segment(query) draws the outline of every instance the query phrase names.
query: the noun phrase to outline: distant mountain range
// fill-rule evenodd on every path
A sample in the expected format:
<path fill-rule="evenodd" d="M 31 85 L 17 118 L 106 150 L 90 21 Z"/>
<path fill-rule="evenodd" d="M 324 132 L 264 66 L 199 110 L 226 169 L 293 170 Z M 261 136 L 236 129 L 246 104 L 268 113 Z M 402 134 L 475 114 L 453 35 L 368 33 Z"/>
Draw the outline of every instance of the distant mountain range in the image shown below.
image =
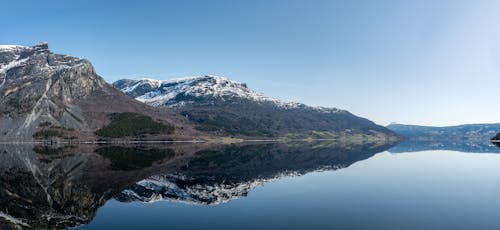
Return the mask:
<path fill-rule="evenodd" d="M 339 139 L 349 141 L 367 142 L 378 141 L 397 141 L 399 137 L 395 133 L 364 118 L 358 117 L 344 110 L 333 108 L 313 107 L 298 103 L 284 102 L 253 91 L 244 84 L 221 77 L 213 76 L 202 76 L 163 81 L 149 79 L 137 80 L 120 80 L 111 85 L 107 83 L 98 75 L 89 61 L 77 57 L 51 53 L 47 43 L 41 43 L 32 47 L 0 45 L 0 141 L 39 140 L 91 140 L 123 138 L 144 139 L 177 139 L 210 138 L 225 136 L 271 138 L 279 137 L 288 139 L 301 138 Z"/>
<path fill-rule="evenodd" d="M 468 124 L 464 125 L 440 127 L 424 126 L 411 125 L 395 124 L 389 124 L 387 128 L 409 139 L 414 140 L 447 140 L 466 141 L 483 142 L 488 141 L 500 131 L 500 124 Z"/>
<path fill-rule="evenodd" d="M 494 136 L 500 131 L 500 124 L 471 124 L 454 126 L 440 127 L 394 124 L 389 124 L 387 128 L 407 138 L 407 141 L 399 144 L 390 150 L 392 152 L 408 152 L 430 150 L 450 150 L 466 152 L 475 152 L 479 153 L 484 152 L 500 152 L 500 149 L 493 145 L 490 140 Z"/>
<path fill-rule="evenodd" d="M 294 137 L 313 136 L 319 138 L 338 138 L 345 136 L 364 138 L 368 136 L 376 138 L 397 139 L 397 135 L 385 128 L 366 119 L 355 116 L 347 111 L 334 108 L 314 107 L 299 103 L 281 101 L 256 92 L 248 88 L 246 84 L 230 80 L 223 77 L 206 75 L 169 80 L 160 80 L 148 79 L 136 80 L 124 79 L 116 81 L 113 85 L 127 95 L 151 106 L 161 108 L 167 108 L 184 117 L 199 130 L 211 132 L 221 135 L 248 136 L 261 136 L 265 137 L 278 136 L 287 136 Z"/>

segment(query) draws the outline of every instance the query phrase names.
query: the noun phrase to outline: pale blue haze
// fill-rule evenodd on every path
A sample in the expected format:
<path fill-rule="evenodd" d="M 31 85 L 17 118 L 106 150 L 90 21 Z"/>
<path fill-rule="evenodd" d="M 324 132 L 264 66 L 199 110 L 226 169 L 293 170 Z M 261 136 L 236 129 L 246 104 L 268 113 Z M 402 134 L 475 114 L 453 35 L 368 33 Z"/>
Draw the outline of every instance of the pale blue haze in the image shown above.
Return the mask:
<path fill-rule="evenodd" d="M 54 52 L 84 57 L 92 61 L 98 73 L 110 82 L 123 77 L 137 78 L 144 77 L 167 78 L 205 74 L 221 75 L 244 82 L 256 90 L 281 99 L 298 101 L 314 105 L 341 107 L 385 125 L 392 121 L 403 123 L 431 125 L 446 125 L 466 123 L 500 122 L 500 107 L 496 104 L 499 97 L 500 75 L 500 2 L 496 1 L 282 1 L 78 1 L 6 1 L 0 2 L 0 44 L 32 45 L 40 41 L 47 41 Z"/>

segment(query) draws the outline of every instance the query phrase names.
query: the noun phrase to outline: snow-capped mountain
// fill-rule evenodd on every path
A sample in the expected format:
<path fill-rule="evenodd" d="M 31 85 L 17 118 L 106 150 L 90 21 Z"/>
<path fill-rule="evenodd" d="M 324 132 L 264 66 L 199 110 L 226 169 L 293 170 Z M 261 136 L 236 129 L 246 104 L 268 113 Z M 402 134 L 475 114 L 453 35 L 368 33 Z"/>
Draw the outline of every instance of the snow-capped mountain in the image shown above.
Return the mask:
<path fill-rule="evenodd" d="M 257 92 L 248 88 L 246 84 L 231 80 L 224 77 L 208 75 L 198 76 L 165 80 L 158 80 L 147 78 L 140 80 L 136 80 L 124 79 L 116 81 L 113 85 L 124 93 L 144 103 L 157 107 L 178 107 L 188 105 L 214 105 L 218 103 L 239 103 L 243 100 L 259 103 L 266 103 L 274 105 L 278 107 L 288 109 L 307 108 L 325 112 L 343 112 L 337 108 L 314 107 L 310 107 L 304 104 L 293 102 L 284 102 Z"/>
<path fill-rule="evenodd" d="M 145 79 L 139 80 L 122 80 L 114 83 L 115 87 L 120 88 L 122 92 L 135 97 L 137 100 L 154 105 L 164 105 L 170 107 L 179 106 L 179 102 L 187 102 L 184 98 L 189 97 L 197 98 L 204 97 L 217 98 L 222 100 L 243 99 L 266 102 L 277 102 L 279 101 L 255 92 L 247 88 L 245 84 L 230 80 L 224 77 L 212 76 L 200 76 L 166 80 Z M 194 103 L 194 101 L 189 102 Z"/>
<path fill-rule="evenodd" d="M 251 136 L 276 136 L 292 134 L 306 134 L 312 131 L 341 132 L 352 134 L 366 134 L 373 135 L 380 134 L 395 137 L 394 133 L 366 119 L 355 116 L 347 111 L 335 108 L 315 107 L 295 102 L 284 102 L 257 92 L 249 88 L 246 84 L 231 80 L 224 77 L 207 75 L 201 76 L 164 80 L 145 79 L 139 80 L 122 79 L 117 81 L 112 85 L 127 95 L 151 106 L 156 107 L 167 108 L 181 115 L 196 125 L 198 130 L 216 132 L 222 135 Z"/>

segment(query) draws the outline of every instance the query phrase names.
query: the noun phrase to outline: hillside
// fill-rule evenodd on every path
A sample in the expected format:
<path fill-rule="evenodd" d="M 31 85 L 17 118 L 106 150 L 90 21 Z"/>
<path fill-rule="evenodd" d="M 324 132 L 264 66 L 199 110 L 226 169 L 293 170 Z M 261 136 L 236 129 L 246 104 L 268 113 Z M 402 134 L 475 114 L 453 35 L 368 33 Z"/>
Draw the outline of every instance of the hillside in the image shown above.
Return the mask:
<path fill-rule="evenodd" d="M 201 131 L 205 131 L 219 135 L 269 137 L 284 136 L 292 138 L 306 137 L 323 138 L 343 138 L 350 139 L 355 138 L 367 140 L 371 138 L 381 140 L 389 139 L 394 140 L 399 139 L 393 132 L 366 119 L 354 115 L 347 111 L 334 108 L 314 107 L 294 102 L 284 102 L 253 91 L 246 84 L 215 76 L 199 76 L 169 80 L 161 80 L 147 79 L 137 80 L 123 79 L 116 82 L 112 85 L 129 96 L 154 107 L 161 108 L 167 108 L 183 117 Z"/>

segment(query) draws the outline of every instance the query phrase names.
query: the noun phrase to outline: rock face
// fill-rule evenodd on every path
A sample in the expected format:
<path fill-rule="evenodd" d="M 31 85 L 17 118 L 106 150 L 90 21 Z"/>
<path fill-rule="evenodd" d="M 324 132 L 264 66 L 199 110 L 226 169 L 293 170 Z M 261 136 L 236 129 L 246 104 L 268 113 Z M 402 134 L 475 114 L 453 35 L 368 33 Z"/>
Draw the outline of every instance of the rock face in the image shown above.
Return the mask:
<path fill-rule="evenodd" d="M 201 76 L 162 81 L 150 79 L 136 80 L 125 79 L 117 81 L 112 85 L 129 96 L 154 107 L 167 108 L 183 116 L 200 130 L 214 132 L 223 135 L 248 136 L 261 136 L 308 135 L 313 131 L 318 131 L 330 137 L 337 136 L 341 133 L 347 135 L 367 135 L 397 139 L 397 135 L 385 128 L 377 125 L 369 120 L 355 116 L 347 111 L 334 108 L 314 107 L 299 103 L 281 101 L 256 92 L 248 88 L 246 84 L 230 80 L 224 77 L 212 76 Z"/>
<path fill-rule="evenodd" d="M 23 47 L 19 46 L 4 48 L 0 48 L 0 81 L 0 92 L 2 96 L 0 100 L 0 109 L 2 113 L 1 129 L 4 136 L 29 137 L 41 122 L 48 122 L 70 128 L 83 129 L 88 129 L 81 108 L 74 105 L 79 101 L 84 99 L 94 91 L 102 88 L 105 83 L 97 76 L 93 67 L 88 61 L 79 58 L 54 54 L 49 51 L 47 43 L 42 43 L 32 47 Z"/>
<path fill-rule="evenodd" d="M 0 139 L 29 139 L 43 126 L 60 127 L 66 130 L 79 130 L 78 135 L 91 136 L 96 129 L 103 126 L 107 122 L 107 115 L 114 112 L 127 112 L 152 113 L 152 109 L 126 97 L 116 90 L 97 75 L 92 65 L 89 61 L 76 57 L 51 53 L 47 43 L 41 43 L 32 47 L 16 46 L 0 46 Z"/>

